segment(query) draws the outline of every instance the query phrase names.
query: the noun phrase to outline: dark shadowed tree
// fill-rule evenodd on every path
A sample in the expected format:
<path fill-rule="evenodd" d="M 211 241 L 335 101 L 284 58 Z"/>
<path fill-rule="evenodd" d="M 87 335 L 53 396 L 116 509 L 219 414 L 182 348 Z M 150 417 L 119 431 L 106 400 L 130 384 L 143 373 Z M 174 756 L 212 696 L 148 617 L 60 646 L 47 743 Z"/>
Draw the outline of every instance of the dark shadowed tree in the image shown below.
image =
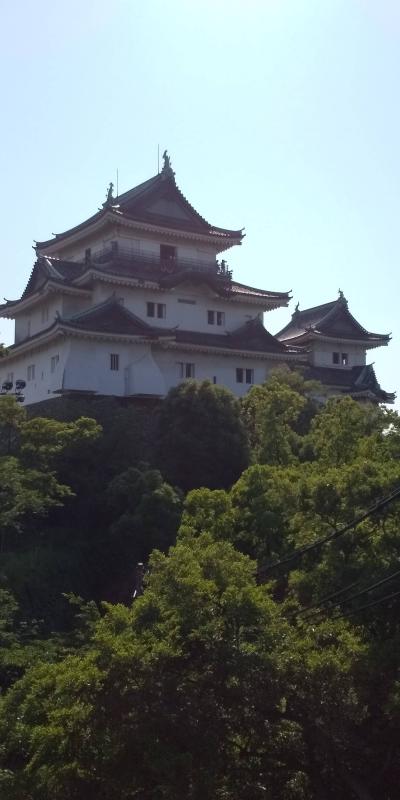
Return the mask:
<path fill-rule="evenodd" d="M 200 382 L 188 381 L 171 390 L 164 401 L 159 415 L 157 436 L 156 463 L 169 483 L 180 486 L 185 491 L 196 487 L 227 488 L 237 479 L 248 464 L 249 454 L 247 435 L 241 419 L 239 403 L 227 389 L 212 384 L 208 381 Z"/>

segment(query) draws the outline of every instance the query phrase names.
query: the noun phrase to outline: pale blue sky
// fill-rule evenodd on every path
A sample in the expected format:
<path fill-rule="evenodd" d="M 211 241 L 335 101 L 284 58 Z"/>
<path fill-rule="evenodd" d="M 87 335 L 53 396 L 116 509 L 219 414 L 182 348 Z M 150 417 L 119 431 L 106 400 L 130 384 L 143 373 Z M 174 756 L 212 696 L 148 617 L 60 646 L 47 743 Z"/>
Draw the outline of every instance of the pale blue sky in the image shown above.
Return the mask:
<path fill-rule="evenodd" d="M 157 172 L 157 144 L 169 150 L 179 186 L 199 212 L 216 225 L 246 229 L 245 243 L 227 256 L 238 280 L 273 290 L 294 290 L 292 308 L 266 314 L 265 323 L 273 333 L 285 324 L 298 299 L 301 308 L 335 299 L 339 287 L 345 292 L 354 315 L 373 332 L 394 332 L 392 345 L 369 353 L 383 388 L 400 392 L 400 325 L 399 321 L 400 195 L 400 2 L 387 0 L 171 0 L 167 3 L 156 0 L 27 0 L 17 3 L 0 0 L 0 77 L 2 121 L 0 154 L 2 242 L 1 296 L 13 299 L 21 294 L 33 264 L 32 239 L 42 240 L 79 222 L 97 210 L 118 167 L 120 192 Z M 12 325 L 0 320 L 1 340 L 11 342 Z"/>

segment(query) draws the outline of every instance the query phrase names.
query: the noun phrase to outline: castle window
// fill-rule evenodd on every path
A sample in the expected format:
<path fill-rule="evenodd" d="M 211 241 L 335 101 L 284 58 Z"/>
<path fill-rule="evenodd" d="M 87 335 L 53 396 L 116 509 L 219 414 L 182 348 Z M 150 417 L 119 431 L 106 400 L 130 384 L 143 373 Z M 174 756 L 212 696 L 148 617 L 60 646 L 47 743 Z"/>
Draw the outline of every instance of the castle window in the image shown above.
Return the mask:
<path fill-rule="evenodd" d="M 254 383 L 254 370 L 250 368 L 236 368 L 236 383 L 245 383 L 249 385 Z"/>
<path fill-rule="evenodd" d="M 59 354 L 57 354 L 51 357 L 51 373 L 54 373 L 57 366 L 59 362 Z"/>
<path fill-rule="evenodd" d="M 339 364 L 340 362 L 340 356 L 339 352 L 333 352 L 332 355 L 332 360 L 333 364 Z"/>
<path fill-rule="evenodd" d="M 348 353 L 341 353 L 341 362 L 343 366 L 347 366 L 349 363 Z"/>
<path fill-rule="evenodd" d="M 163 261 L 170 261 L 175 259 L 176 257 L 176 247 L 168 245 L 162 244 L 160 244 L 160 259 Z"/>
<path fill-rule="evenodd" d="M 178 365 L 178 377 L 182 379 L 195 378 L 195 364 L 188 362 L 178 362 L 177 367 Z"/>
<path fill-rule="evenodd" d="M 89 247 L 85 249 L 85 262 L 86 264 L 90 263 L 91 259 L 91 248 Z"/>
<path fill-rule="evenodd" d="M 252 369 L 247 369 L 245 370 L 246 384 L 253 384 L 254 382 L 254 370 Z"/>
<path fill-rule="evenodd" d="M 166 305 L 162 303 L 157 303 L 157 317 L 160 319 L 164 319 L 166 316 Z"/>
<path fill-rule="evenodd" d="M 35 366 L 36 365 L 32 364 L 27 367 L 27 380 L 30 381 L 35 379 Z"/>
<path fill-rule="evenodd" d="M 217 326 L 221 326 L 225 324 L 225 313 L 221 311 L 207 310 L 207 316 L 208 324 L 212 325 L 217 324 Z"/>
<path fill-rule="evenodd" d="M 147 302 L 147 316 L 152 318 L 157 317 L 158 319 L 162 319 L 166 318 L 166 304 L 162 303 Z"/>
<path fill-rule="evenodd" d="M 119 354 L 112 354 L 114 353 L 110 354 L 110 370 L 114 371 L 118 371 L 119 369 Z"/>
<path fill-rule="evenodd" d="M 48 306 L 44 306 L 42 309 L 41 314 L 41 319 L 42 323 L 47 322 L 49 318 L 49 311 Z"/>

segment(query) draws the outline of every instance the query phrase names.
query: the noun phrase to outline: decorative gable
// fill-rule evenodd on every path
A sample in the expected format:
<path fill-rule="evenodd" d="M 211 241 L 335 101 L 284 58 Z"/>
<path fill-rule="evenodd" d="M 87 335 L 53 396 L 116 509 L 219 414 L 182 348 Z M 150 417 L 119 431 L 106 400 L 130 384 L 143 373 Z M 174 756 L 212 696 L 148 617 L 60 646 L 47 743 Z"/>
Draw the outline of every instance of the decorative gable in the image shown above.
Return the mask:
<path fill-rule="evenodd" d="M 364 338 L 367 332 L 355 319 L 348 310 L 347 305 L 339 301 L 331 312 L 326 317 L 322 319 L 320 323 L 315 325 L 315 328 L 322 333 L 326 333 L 331 336 L 354 338 L 359 339 Z"/>
<path fill-rule="evenodd" d="M 297 307 L 292 316 L 291 322 L 277 334 L 277 338 L 281 341 L 303 344 L 303 342 L 322 337 L 328 337 L 334 341 L 342 339 L 362 342 L 365 347 L 373 347 L 388 343 L 390 336 L 385 334 L 378 334 L 367 331 L 351 314 L 342 292 L 340 292 L 338 299 L 334 302 L 301 311 Z"/>
<path fill-rule="evenodd" d="M 177 202 L 166 197 L 158 199 L 147 208 L 147 213 L 174 219 L 181 221 L 184 220 L 190 220 L 190 214 Z"/>
<path fill-rule="evenodd" d="M 234 346 L 240 349 L 245 349 L 262 352 L 278 352 L 285 353 L 287 348 L 265 329 L 260 319 L 258 317 L 247 322 L 240 328 L 233 332 L 230 336 L 231 341 Z"/>
<path fill-rule="evenodd" d="M 176 184 L 173 175 L 161 174 L 153 178 L 153 182 L 145 186 L 144 190 L 139 192 L 129 192 L 118 198 L 118 207 L 121 212 L 136 220 L 143 220 L 159 225 L 168 225 L 175 228 L 181 228 L 195 232 L 199 232 L 208 235 L 213 228 L 189 203 Z"/>

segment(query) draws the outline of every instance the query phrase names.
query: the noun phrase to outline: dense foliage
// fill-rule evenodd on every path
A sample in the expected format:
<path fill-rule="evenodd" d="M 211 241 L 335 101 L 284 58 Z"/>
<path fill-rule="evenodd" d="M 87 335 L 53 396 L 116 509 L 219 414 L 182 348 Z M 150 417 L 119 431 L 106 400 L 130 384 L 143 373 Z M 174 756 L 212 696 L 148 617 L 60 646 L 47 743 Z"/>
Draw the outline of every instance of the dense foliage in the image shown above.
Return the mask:
<path fill-rule="evenodd" d="M 0 398 L 0 530 L 3 542 L 0 599 L 0 791 L 5 800 L 134 800 L 258 800 L 396 800 L 400 776 L 400 500 L 393 494 L 400 486 L 400 422 L 396 413 L 345 398 L 316 402 L 322 391 L 295 373 L 279 370 L 262 386 L 253 388 L 240 405 L 219 387 L 191 382 L 173 391 L 160 409 L 151 411 L 147 427 L 139 422 L 141 413 L 122 407 L 111 417 L 50 419 L 27 416 L 8 399 Z M 135 563 L 148 562 L 143 595 L 133 598 Z M 366 514 L 380 499 L 394 495 L 387 503 Z"/>
<path fill-rule="evenodd" d="M 156 458 L 161 470 L 169 481 L 182 487 L 185 491 L 200 486 L 212 488 L 229 487 L 249 464 L 249 452 L 246 431 L 241 419 L 239 403 L 228 390 L 220 386 L 215 386 L 208 381 L 201 382 L 187 381 L 170 391 L 161 408 L 157 431 L 157 445 Z"/>

